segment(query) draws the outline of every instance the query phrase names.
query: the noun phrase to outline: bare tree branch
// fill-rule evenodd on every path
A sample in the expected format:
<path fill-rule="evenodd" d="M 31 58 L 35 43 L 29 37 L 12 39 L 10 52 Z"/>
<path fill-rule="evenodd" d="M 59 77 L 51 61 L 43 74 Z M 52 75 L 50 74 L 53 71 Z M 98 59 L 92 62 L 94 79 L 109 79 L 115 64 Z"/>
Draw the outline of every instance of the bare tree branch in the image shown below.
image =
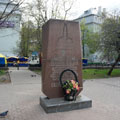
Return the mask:
<path fill-rule="evenodd" d="M 0 17 L 0 25 L 4 23 L 9 17 L 11 15 L 16 11 L 18 11 L 20 6 L 23 4 L 24 0 L 20 0 L 16 1 L 17 0 L 12 0 L 8 2 L 5 7 Z M 13 5 L 13 7 L 10 11 L 6 11 L 9 9 L 10 5 Z"/>
<path fill-rule="evenodd" d="M 72 1 L 72 3 L 70 5 L 68 9 L 66 9 L 65 5 L 66 3 L 64 1 L 64 9 L 65 13 L 64 20 L 65 20 L 68 13 L 68 11 L 70 11 L 73 5 L 74 1 Z"/>

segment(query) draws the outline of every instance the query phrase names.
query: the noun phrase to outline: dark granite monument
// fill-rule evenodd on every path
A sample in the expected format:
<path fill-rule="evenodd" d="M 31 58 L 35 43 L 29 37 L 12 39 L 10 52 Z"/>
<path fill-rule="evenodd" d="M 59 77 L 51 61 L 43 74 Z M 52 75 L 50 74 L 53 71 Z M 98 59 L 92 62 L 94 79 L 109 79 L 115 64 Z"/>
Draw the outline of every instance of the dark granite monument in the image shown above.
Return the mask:
<path fill-rule="evenodd" d="M 82 61 L 81 48 L 80 30 L 80 26 L 78 22 L 71 21 L 57 20 L 49 20 L 44 26 L 43 24 L 42 34 L 43 48 L 42 53 L 43 51 L 42 66 L 42 89 L 43 93 L 47 96 L 47 98 L 53 99 L 56 98 L 60 98 L 64 96 L 63 93 L 62 87 L 61 87 L 59 79 L 61 72 L 66 69 L 70 69 L 74 71 L 76 74 L 77 75 L 80 86 L 80 91 L 78 92 L 81 92 L 83 88 L 82 81 Z M 74 77 L 72 73 L 68 72 L 67 71 L 64 75 L 62 80 L 64 81 L 74 79 Z M 46 105 L 48 105 L 45 103 L 49 102 L 49 99 L 48 100 L 41 97 L 40 99 L 40 103 L 43 108 L 46 109 L 47 109 Z"/>
<path fill-rule="evenodd" d="M 50 98 L 54 98 L 63 97 L 63 92 L 60 84 L 59 77 L 61 72 L 66 69 L 70 69 L 74 71 L 77 74 L 80 85 L 81 92 L 82 88 L 82 64 L 81 57 L 82 59 L 81 52 L 81 48 L 80 33 L 79 24 L 80 23 L 71 21 L 55 20 L 49 20 L 43 27 L 43 36 L 42 34 L 43 40 L 43 50 L 42 69 L 42 88 L 43 92 L 46 96 Z M 72 73 L 69 72 L 64 75 L 63 80 L 69 80 L 74 79 L 74 75 L 73 77 Z"/>

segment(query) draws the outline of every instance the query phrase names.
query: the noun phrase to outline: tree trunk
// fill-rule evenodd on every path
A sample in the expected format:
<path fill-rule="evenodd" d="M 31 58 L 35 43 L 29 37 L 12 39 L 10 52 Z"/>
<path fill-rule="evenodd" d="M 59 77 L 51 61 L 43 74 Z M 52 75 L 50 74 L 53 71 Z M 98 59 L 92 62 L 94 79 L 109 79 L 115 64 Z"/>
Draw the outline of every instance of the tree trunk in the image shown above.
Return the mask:
<path fill-rule="evenodd" d="M 116 64 L 119 62 L 120 58 L 120 54 L 119 53 L 118 57 L 115 62 L 110 69 L 108 73 L 109 77 L 110 76 Z"/>

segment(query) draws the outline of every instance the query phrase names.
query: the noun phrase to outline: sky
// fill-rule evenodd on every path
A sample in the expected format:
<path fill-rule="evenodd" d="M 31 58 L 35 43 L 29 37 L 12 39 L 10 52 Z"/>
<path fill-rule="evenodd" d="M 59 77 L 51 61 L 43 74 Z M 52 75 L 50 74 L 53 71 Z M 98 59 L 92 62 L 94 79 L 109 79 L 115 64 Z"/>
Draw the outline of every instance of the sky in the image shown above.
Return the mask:
<path fill-rule="evenodd" d="M 90 8 L 98 8 L 100 5 L 102 8 L 106 8 L 107 11 L 111 11 L 116 9 L 120 9 L 119 6 L 120 8 L 120 0 L 73 0 L 75 1 L 70 12 L 70 19 L 75 19 L 79 17 L 80 15 L 84 13 L 84 11 L 88 10 Z M 34 0 L 29 0 L 29 2 L 32 1 L 36 1 Z M 27 2 L 28 2 L 28 0 L 24 0 Z M 50 0 L 45 0 L 48 1 L 52 1 Z M 62 0 L 58 0 L 56 1 L 60 1 Z"/>
<path fill-rule="evenodd" d="M 72 9 L 74 12 L 73 11 L 74 15 L 73 13 L 74 17 L 79 17 L 82 13 L 90 8 L 98 8 L 100 5 L 102 8 L 106 8 L 106 9 L 108 12 L 113 10 L 118 9 L 120 10 L 120 0 L 77 0 L 77 2 L 75 3 L 73 8 Z"/>

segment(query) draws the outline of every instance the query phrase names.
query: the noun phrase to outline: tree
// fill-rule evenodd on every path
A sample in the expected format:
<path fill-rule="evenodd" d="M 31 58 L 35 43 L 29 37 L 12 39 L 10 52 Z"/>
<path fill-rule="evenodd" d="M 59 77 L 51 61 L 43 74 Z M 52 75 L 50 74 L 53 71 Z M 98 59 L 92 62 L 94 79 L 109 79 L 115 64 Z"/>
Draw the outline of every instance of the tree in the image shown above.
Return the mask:
<path fill-rule="evenodd" d="M 34 25 L 32 21 L 28 20 L 27 22 L 22 23 L 21 34 L 21 40 L 18 44 L 17 42 L 18 49 L 14 51 L 17 52 L 18 52 L 20 56 L 24 56 L 28 57 L 33 51 L 39 51 L 40 49 L 39 42 L 37 41 L 37 37 L 38 31 L 36 27 Z M 41 35 L 41 30 L 40 33 Z"/>
<path fill-rule="evenodd" d="M 14 12 L 19 10 L 19 8 L 22 4 L 24 0 L 8 0 L 8 3 L 7 1 L 6 5 L 3 6 L 3 9 L 0 14 L 0 25 L 4 23 L 8 18 L 9 20 L 9 18 Z"/>
<path fill-rule="evenodd" d="M 24 56 L 28 57 L 30 52 L 31 52 L 30 49 L 31 46 L 34 46 L 29 44 L 32 44 L 30 43 L 34 41 L 31 41 L 31 39 L 34 40 L 35 39 L 35 35 L 36 29 L 34 27 L 33 23 L 30 21 L 26 21 L 28 22 L 22 23 L 21 36 L 21 40 L 19 44 L 18 42 L 19 54 L 20 56 Z"/>
<path fill-rule="evenodd" d="M 37 50 L 41 51 L 42 45 L 41 40 L 42 42 L 42 26 L 47 20 L 51 18 L 54 19 L 60 18 L 62 19 L 66 19 L 68 14 L 68 13 L 72 7 L 72 6 L 74 2 L 73 1 L 75 0 L 53 0 L 49 1 L 45 0 L 34 0 L 30 3 L 27 3 L 26 10 L 25 9 L 23 10 L 25 15 L 27 14 L 29 17 L 30 18 L 34 21 L 34 25 L 36 30 L 35 29 L 36 39 L 35 37 L 37 43 L 36 48 L 37 46 Z M 49 4 L 49 8 L 48 6 Z M 63 14 L 65 15 L 62 15 Z"/>
<path fill-rule="evenodd" d="M 103 24 L 102 25 L 101 35 L 100 42 L 100 48 L 102 49 L 99 49 L 103 52 L 103 56 L 106 56 L 103 58 L 107 58 L 109 62 L 110 61 L 114 61 L 113 60 L 115 61 L 108 73 L 108 75 L 111 75 L 112 71 L 117 63 L 118 63 L 119 60 L 120 62 L 120 17 L 118 13 L 116 12 L 115 12 L 111 14 L 108 14 L 104 20 Z"/>
<path fill-rule="evenodd" d="M 53 19 L 65 19 L 63 20 L 67 19 L 67 17 L 69 13 L 72 8 L 73 4 L 74 4 L 75 0 L 33 0 L 32 2 L 28 3 L 27 4 L 25 13 L 29 14 L 29 16 L 36 20 L 37 19 L 38 21 L 38 17 L 40 21 L 41 19 L 44 24 L 47 20 L 48 20 L 52 18 Z"/>
<path fill-rule="evenodd" d="M 35 29 L 34 37 L 34 39 L 31 35 L 31 40 L 33 38 L 33 40 L 36 40 L 37 44 L 37 46 L 35 47 L 39 48 L 40 51 L 42 46 L 41 43 L 42 45 L 41 40 L 42 37 L 41 34 L 42 25 L 47 21 L 47 16 L 46 15 L 47 13 L 46 8 L 45 4 L 46 6 L 46 2 L 42 0 L 35 0 L 31 3 L 27 3 L 27 4 L 26 8 L 28 8 L 24 10 L 24 14 L 26 15 L 27 14 L 34 22 L 34 28 L 32 29 Z"/>
<path fill-rule="evenodd" d="M 64 14 L 63 19 L 66 20 L 67 18 L 67 16 L 73 5 L 75 1 L 73 0 L 68 0 L 70 1 L 66 0 L 62 0 L 62 3 L 61 10 L 63 5 L 63 12 Z"/>
<path fill-rule="evenodd" d="M 98 43 L 99 37 L 99 33 L 97 33 L 91 32 L 91 29 L 90 31 L 86 25 L 85 26 L 85 22 L 83 19 L 80 24 L 81 31 L 82 35 L 81 33 L 82 37 L 81 36 L 82 40 L 83 52 L 83 57 L 87 57 L 85 55 L 85 47 L 84 49 L 85 44 L 88 46 L 90 54 L 91 54 L 95 53 L 98 49 Z"/>

